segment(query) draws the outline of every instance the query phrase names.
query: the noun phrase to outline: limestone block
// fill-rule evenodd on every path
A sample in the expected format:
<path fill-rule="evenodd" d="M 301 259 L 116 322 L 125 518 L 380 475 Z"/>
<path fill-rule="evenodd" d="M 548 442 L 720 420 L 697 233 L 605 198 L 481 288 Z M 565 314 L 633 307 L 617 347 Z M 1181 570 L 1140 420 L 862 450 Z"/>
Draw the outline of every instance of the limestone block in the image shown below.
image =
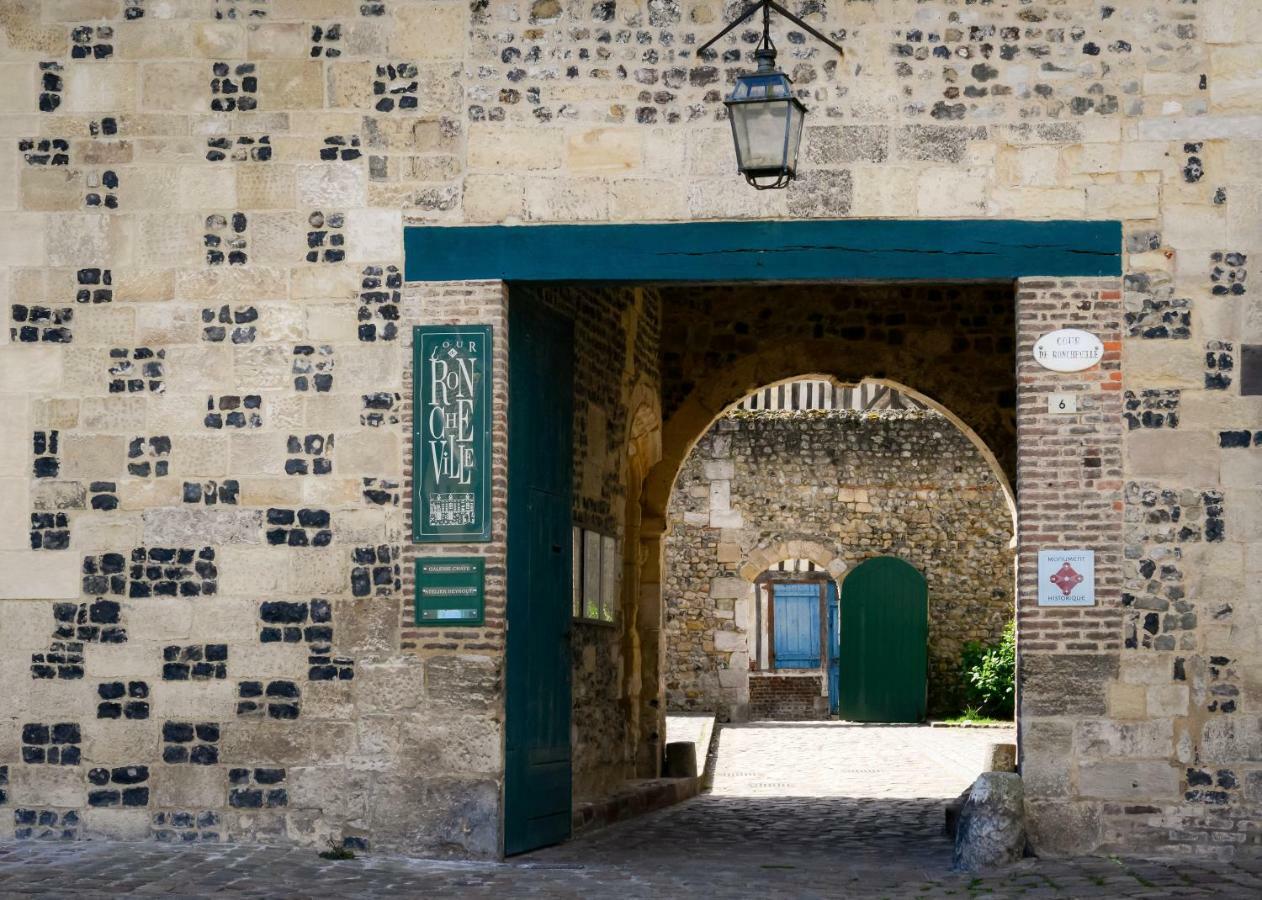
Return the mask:
<path fill-rule="evenodd" d="M 209 94 L 212 75 L 210 65 L 204 61 L 148 63 L 143 66 L 141 75 L 143 108 L 152 111 L 165 111 L 191 113 L 203 113 L 209 111 Z"/>
<path fill-rule="evenodd" d="M 986 772 L 979 776 L 972 786 L 960 815 L 953 853 L 953 868 L 966 871 L 980 871 L 1016 862 L 1024 853 L 1026 841 L 1024 818 L 1024 792 L 1020 775 L 1006 772 Z"/>
<path fill-rule="evenodd" d="M 112 115 L 132 111 L 136 106 L 137 78 L 137 66 L 131 63 L 111 62 L 89 66 L 69 65 L 64 73 L 64 100 L 61 111 L 71 114 L 108 113 Z"/>
<path fill-rule="evenodd" d="M 359 166 L 340 163 L 296 167 L 294 172 L 296 199 L 301 207 L 342 209 L 365 206 L 366 198 L 366 171 Z"/>
<path fill-rule="evenodd" d="M 1144 719 L 1147 715 L 1146 703 L 1147 691 L 1142 685 L 1115 683 L 1108 686 L 1107 703 L 1108 713 L 1112 718 L 1124 720 L 1131 719 Z"/>
<path fill-rule="evenodd" d="M 708 523 L 710 527 L 717 528 L 724 528 L 737 529 L 743 527 L 743 518 L 739 510 L 728 510 L 726 511 L 714 511 L 708 514 Z"/>
<path fill-rule="evenodd" d="M 106 517 L 90 516 L 79 517 L 72 529 L 72 547 L 77 553 L 100 552 L 133 546 L 138 543 L 141 531 L 138 519 L 134 513 L 116 513 Z M 126 509 L 126 504 L 120 484 L 120 502 Z M 167 502 L 174 502 L 174 496 L 170 496 Z"/>
<path fill-rule="evenodd" d="M 194 213 L 180 214 L 158 213 L 132 216 L 132 244 L 136 251 L 134 261 L 138 266 L 147 267 L 170 266 L 174 260 L 185 261 L 200 258 L 202 251 L 200 229 L 205 220 Z"/>
<path fill-rule="evenodd" d="M 1211 44 L 1234 44 L 1244 42 L 1249 35 L 1257 34 L 1262 28 L 1262 10 L 1251 0 L 1215 0 L 1207 5 L 1201 16 L 1201 28 L 1203 40 Z"/>
<path fill-rule="evenodd" d="M 287 548 L 228 546 L 217 549 L 217 560 L 219 571 L 219 591 L 221 595 L 255 597 L 289 592 L 290 584 Z"/>
<path fill-rule="evenodd" d="M 256 632 L 252 641 L 232 646 L 230 650 L 233 677 L 256 679 L 280 679 L 293 680 L 305 676 L 307 655 L 306 645 L 289 644 L 282 646 L 275 644 L 259 644 Z M 307 715 L 306 693 L 310 686 L 303 682 L 303 717 Z"/>
<path fill-rule="evenodd" d="M 743 578 L 733 577 L 718 577 L 710 579 L 710 597 L 715 600 L 722 599 L 738 599 L 747 595 L 751 589 L 751 584 Z"/>
<path fill-rule="evenodd" d="M 390 39 L 390 52 L 402 59 L 432 60 L 437 59 L 461 59 L 468 43 L 469 13 L 466 4 L 455 2 L 439 2 L 416 6 L 402 6 L 395 13 L 396 24 Z"/>
<path fill-rule="evenodd" d="M 916 170 L 907 167 L 885 166 L 856 166 L 851 168 L 853 187 L 851 216 L 915 216 L 917 207 L 917 183 Z"/>
<path fill-rule="evenodd" d="M 572 133 L 568 136 L 566 148 L 566 160 L 568 169 L 574 174 L 614 174 L 626 172 L 640 166 L 643 153 L 643 132 L 634 128 L 597 128 Z"/>
<path fill-rule="evenodd" d="M 231 470 L 234 475 L 266 475 L 283 476 L 286 456 L 287 435 L 279 432 L 263 432 L 253 434 L 234 434 L 229 439 L 230 448 Z"/>
<path fill-rule="evenodd" d="M 130 606 L 126 621 L 128 626 L 129 640 L 128 644 L 104 645 L 85 655 L 85 672 L 89 678 L 109 679 L 116 678 L 157 678 L 161 674 L 162 646 L 154 641 L 160 638 L 158 631 L 167 631 L 174 639 L 183 638 L 177 626 L 183 617 L 177 614 L 171 623 L 162 623 L 161 629 L 147 627 L 150 623 L 148 618 L 157 614 L 157 610 L 146 607 L 138 609 Z"/>
<path fill-rule="evenodd" d="M 265 166 L 235 166 L 236 190 L 238 202 L 242 208 L 254 210 L 275 210 L 291 208 L 296 205 L 295 182 L 296 167 L 280 164 L 270 163 Z"/>
<path fill-rule="evenodd" d="M 1159 186 L 1155 184 L 1102 184 L 1088 186 L 1086 190 L 1086 211 L 1088 216 L 1133 219 L 1154 218 L 1159 215 Z"/>
<path fill-rule="evenodd" d="M 324 721 L 307 723 L 300 721 L 296 723 L 234 723 L 224 728 L 221 740 L 221 761 L 229 765 L 254 765 L 287 766 L 296 764 L 321 765 L 343 762 L 355 749 L 357 740 L 354 723 Z"/>
<path fill-rule="evenodd" d="M 611 220 L 619 221 L 676 220 L 687 218 L 686 194 L 682 184 L 662 179 L 640 178 L 624 178 L 611 181 L 609 185 L 609 211 Z M 653 167 L 651 171 L 673 171 L 669 169 Z"/>
<path fill-rule="evenodd" d="M 324 104 L 324 76 L 323 67 L 319 60 L 304 59 L 300 60 L 264 60 L 259 63 L 259 106 L 265 110 L 301 110 L 321 108 Z"/>
<path fill-rule="evenodd" d="M 502 767 L 502 729 L 491 716 L 471 716 L 437 716 L 406 717 L 402 720 L 400 734 L 402 751 L 400 759 L 402 769 L 417 771 L 423 768 L 430 772 L 456 775 L 474 773 L 496 774 Z"/>
<path fill-rule="evenodd" d="M 179 299 L 191 302 L 225 303 L 230 302 L 252 302 L 282 296 L 286 273 L 280 270 L 251 265 L 244 267 L 229 267 L 182 269 L 176 273 L 176 295 Z"/>
<path fill-rule="evenodd" d="M 190 765 L 162 766 L 160 777 L 156 781 L 156 802 L 157 806 L 185 809 L 219 809 L 226 804 L 226 792 L 224 776 L 221 768 Z"/>
<path fill-rule="evenodd" d="M 709 489 L 709 502 L 712 515 L 716 513 L 726 512 L 731 509 L 731 483 L 727 481 L 711 481 Z"/>
<path fill-rule="evenodd" d="M 492 223 L 520 220 L 525 214 L 525 198 L 523 181 L 518 177 L 512 175 L 474 174 L 465 176 L 462 203 L 466 221 Z"/>
<path fill-rule="evenodd" d="M 1135 723 L 1124 723 L 1106 720 L 1084 720 L 1076 724 L 1074 734 L 1074 749 L 1079 758 L 1119 757 L 1126 758 L 1160 758 L 1171 754 L 1174 742 L 1173 722 L 1167 720 L 1150 721 Z"/>
<path fill-rule="evenodd" d="M 328 105 L 334 108 L 368 110 L 375 104 L 372 90 L 375 68 L 374 64 L 367 62 L 335 62 L 327 66 L 328 88 Z"/>
<path fill-rule="evenodd" d="M 1262 724 L 1254 717 L 1241 718 L 1233 716 L 1212 718 L 1204 724 L 1201 740 L 1201 750 L 1203 759 L 1242 760 L 1257 761 L 1262 759 Z"/>
<path fill-rule="evenodd" d="M 354 262 L 368 262 L 388 260 L 400 260 L 402 256 L 402 225 L 400 212 L 389 209 L 357 209 L 347 213 L 347 260 Z"/>
<path fill-rule="evenodd" d="M 85 433 L 92 432 L 117 433 L 134 436 L 136 423 L 145 421 L 146 401 L 141 397 L 110 396 L 112 397 L 89 397 L 83 399 L 81 407 L 81 426 Z"/>
<path fill-rule="evenodd" d="M 495 658 L 468 654 L 431 657 L 425 661 L 425 698 L 428 705 L 440 710 L 455 714 L 498 709 L 502 707 L 502 686 L 500 664 Z"/>
<path fill-rule="evenodd" d="M 1189 689 L 1187 685 L 1179 684 L 1151 685 L 1147 692 L 1147 707 L 1149 715 L 1153 717 L 1170 717 L 1187 715 L 1189 703 Z"/>
<path fill-rule="evenodd" d="M 151 684 L 151 715 L 163 719 L 172 719 L 186 721 L 224 721 L 227 711 L 234 709 L 234 683 L 229 680 L 181 681 L 154 680 Z M 228 671 L 232 673 L 234 668 L 229 648 Z M 225 732 L 232 731 L 226 727 Z"/>
<path fill-rule="evenodd" d="M 118 217 L 93 214 L 56 214 L 50 219 L 47 240 L 47 262 L 54 266 L 77 267 L 127 262 L 129 246 L 122 223 L 117 221 Z"/>
<path fill-rule="evenodd" d="M 30 513 L 29 478 L 0 478 L 0 550 L 26 550 L 30 548 L 29 537 Z"/>
<path fill-rule="evenodd" d="M 541 221 L 600 221 L 608 218 L 608 182 L 601 179 L 552 179 L 536 178 L 526 182 L 526 212 L 528 220 Z"/>
<path fill-rule="evenodd" d="M 748 639 L 744 632 L 721 630 L 714 632 L 714 646 L 716 651 L 727 652 L 743 651 L 747 649 Z"/>
<path fill-rule="evenodd" d="M 1086 715 L 1105 715 L 1105 686 L 1117 677 L 1119 661 L 1117 654 L 1100 654 L 1096 655 L 1027 653 L 1024 657 L 1021 675 L 1022 707 L 1023 716 Z"/>
<path fill-rule="evenodd" d="M 1207 432 L 1192 432 L 1158 429 L 1142 429 L 1127 433 L 1124 444 L 1127 473 L 1134 477 L 1173 477 L 1186 484 L 1207 486 L 1217 483 L 1220 456 L 1215 435 Z"/>
<path fill-rule="evenodd" d="M 126 469 L 128 439 L 122 436 L 93 434 L 66 434 L 61 437 L 62 457 L 62 473 L 64 477 L 88 480 L 107 480 L 123 473 Z"/>
<path fill-rule="evenodd" d="M 83 763 L 87 765 L 117 766 L 120 761 L 152 761 L 155 747 L 160 745 L 161 726 L 153 717 L 146 721 L 124 720 L 95 719 L 84 734 Z M 161 779 L 151 779 L 150 785 L 152 794 L 155 780 L 161 785 Z M 205 770 L 200 767 L 182 767 Z M 135 671 L 131 675 L 134 681 Z"/>
<path fill-rule="evenodd" d="M 0 550 L 0 599 L 46 598 L 51 599 L 78 598 L 80 591 L 81 574 L 79 570 L 81 562 L 73 554 L 23 550 Z"/>
<path fill-rule="evenodd" d="M 703 466 L 703 471 L 706 479 L 713 481 L 720 480 L 731 480 L 735 475 L 735 468 L 734 463 L 730 460 L 714 460 L 705 462 Z"/>
<path fill-rule="evenodd" d="M 18 657 L 19 668 L 23 670 L 24 677 L 29 678 L 29 658 L 22 656 L 25 652 L 41 649 L 47 642 L 54 624 L 52 601 L 18 600 L 0 601 L 0 615 L 5 623 L 5 634 L 11 645 L 10 655 Z"/>
<path fill-rule="evenodd" d="M 305 334 L 311 341 L 350 342 L 357 339 L 359 323 L 357 317 L 358 307 L 352 303 L 341 303 L 337 304 L 309 304 L 305 310 Z"/>
<path fill-rule="evenodd" d="M 42 214 L 28 214 L 17 213 L 0 218 L 0 264 L 29 266 L 42 264 L 46 258 L 46 217 Z"/>
<path fill-rule="evenodd" d="M 287 782 L 291 808 L 323 809 L 352 821 L 364 818 L 367 814 L 367 802 L 369 795 L 370 774 L 333 766 L 298 765 L 287 770 Z"/>
<path fill-rule="evenodd" d="M 388 539 L 386 511 L 378 508 L 366 509 L 346 509 L 337 511 L 337 540 L 346 544 L 355 544 L 359 545 L 380 544 Z"/>
<path fill-rule="evenodd" d="M 26 168 L 20 171 L 20 187 L 22 207 L 30 211 L 49 211 L 74 212 L 82 208 L 84 188 L 84 175 L 79 169 L 59 168 Z"/>
<path fill-rule="evenodd" d="M 225 508 L 202 508 L 186 505 L 181 507 L 150 509 L 143 512 L 144 540 L 149 545 L 167 542 L 181 547 L 199 543 L 215 545 L 231 543 L 242 544 L 256 544 L 262 541 L 263 514 L 261 510 L 241 510 Z"/>
<path fill-rule="evenodd" d="M 246 345 L 220 348 L 233 356 L 233 377 L 231 382 L 235 389 L 244 392 L 251 392 L 292 387 L 293 349 L 287 345 L 268 343 L 257 343 Z"/>
<path fill-rule="evenodd" d="M 1167 202 L 1163 210 L 1163 242 L 1180 252 L 1193 252 L 1205 256 L 1231 236 L 1230 225 L 1220 208 Z M 1262 138 L 1262 129 L 1258 134 Z"/>
<path fill-rule="evenodd" d="M 999 214 L 1015 218 L 1039 214 L 1061 217 L 1082 217 L 1087 214 L 1089 204 L 1086 192 L 1081 188 L 1018 187 L 997 189 L 990 195 Z"/>
<path fill-rule="evenodd" d="M 977 216 L 986 210 L 987 183 L 985 177 L 965 175 L 956 169 L 933 168 L 925 170 L 918 179 L 917 210 L 921 216 Z"/>
<path fill-rule="evenodd" d="M 1157 341 L 1129 340 L 1123 342 L 1123 364 L 1127 379 L 1134 383 L 1153 386 L 1197 388 L 1203 386 L 1203 364 L 1204 348 L 1191 341 Z"/>
<path fill-rule="evenodd" d="M 305 59 L 311 57 L 311 26 L 297 22 L 264 22 L 249 29 L 247 33 L 249 59 Z"/>
<path fill-rule="evenodd" d="M 499 125 L 485 125 L 476 123 L 470 126 L 468 136 L 467 160 L 470 170 L 493 170 L 506 169 L 514 171 L 555 169 L 559 167 L 564 156 L 564 134 L 560 129 L 539 127 L 523 128 Z"/>
<path fill-rule="evenodd" d="M 366 429 L 359 432 L 339 436 L 334 451 L 336 468 L 339 474 L 391 475 L 401 472 L 402 452 L 398 436 L 382 429 Z"/>
<path fill-rule="evenodd" d="M 1222 454 L 1221 471 L 1222 485 L 1233 488 L 1253 488 L 1262 483 L 1262 455 L 1255 452 L 1236 452 Z"/>
<path fill-rule="evenodd" d="M 38 798 L 38 806 L 78 808 L 84 803 L 84 776 L 79 766 L 28 765 L 24 766 L 10 766 L 11 794 L 15 797 Z"/>
<path fill-rule="evenodd" d="M 1129 760 L 1088 762 L 1080 765 L 1078 771 L 1078 784 L 1080 796 L 1087 798 L 1126 800 L 1148 802 L 1174 801 L 1179 795 L 1179 771 L 1171 762 L 1164 760 Z"/>
<path fill-rule="evenodd" d="M 334 520 L 335 539 L 332 545 L 322 548 L 289 548 L 289 581 L 293 591 L 315 595 L 349 593 L 350 567 L 345 546 L 337 541 L 337 516 Z"/>

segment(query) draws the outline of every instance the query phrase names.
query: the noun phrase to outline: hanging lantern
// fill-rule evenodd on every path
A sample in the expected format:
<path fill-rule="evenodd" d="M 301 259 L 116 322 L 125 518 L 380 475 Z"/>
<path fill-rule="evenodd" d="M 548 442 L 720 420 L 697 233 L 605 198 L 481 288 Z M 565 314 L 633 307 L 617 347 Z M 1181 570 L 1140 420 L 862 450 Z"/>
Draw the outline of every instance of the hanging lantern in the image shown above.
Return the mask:
<path fill-rule="evenodd" d="M 760 190 L 785 188 L 796 176 L 797 162 L 806 108 L 793 94 L 791 79 L 776 68 L 776 50 L 769 34 L 770 12 L 774 10 L 842 54 L 840 47 L 772 0 L 762 0 L 748 8 L 715 37 L 698 48 L 698 55 L 760 9 L 763 14 L 763 36 L 754 54 L 757 64 L 756 72 L 738 77 L 734 90 L 724 102 L 729 114 L 736 151 L 738 169 L 749 184 Z"/>
<path fill-rule="evenodd" d="M 724 102 L 727 107 L 735 144 L 738 168 L 749 184 L 760 190 L 783 188 L 794 179 L 806 108 L 792 93 L 792 81 L 787 75 L 775 69 L 775 48 L 760 48 L 754 53 L 759 65 L 756 73 L 740 76 L 732 93 Z"/>

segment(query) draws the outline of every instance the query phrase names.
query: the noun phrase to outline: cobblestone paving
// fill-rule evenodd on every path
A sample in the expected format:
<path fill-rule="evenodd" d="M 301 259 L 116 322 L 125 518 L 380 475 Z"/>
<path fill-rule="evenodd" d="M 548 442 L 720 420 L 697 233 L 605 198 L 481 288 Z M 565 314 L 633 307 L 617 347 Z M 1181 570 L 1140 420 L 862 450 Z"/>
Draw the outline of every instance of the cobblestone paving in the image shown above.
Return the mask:
<path fill-rule="evenodd" d="M 570 843 L 502 863 L 449 863 L 370 855 L 352 861 L 324 862 L 311 850 L 230 846 L 170 846 L 98 842 L 62 843 L 0 843 L 0 897 L 44 896 L 87 897 L 141 896 L 263 898 L 366 898 L 385 897 L 714 898 L 977 897 L 1072 898 L 1262 897 L 1262 859 L 1229 863 L 1117 859 L 1029 860 L 1001 872 L 979 877 L 949 872 L 950 844 L 940 833 L 943 799 L 957 795 L 976 773 L 983 745 L 1004 738 L 1004 732 L 818 724 L 744 726 L 723 731 L 712 792 L 675 807 L 586 835 Z"/>

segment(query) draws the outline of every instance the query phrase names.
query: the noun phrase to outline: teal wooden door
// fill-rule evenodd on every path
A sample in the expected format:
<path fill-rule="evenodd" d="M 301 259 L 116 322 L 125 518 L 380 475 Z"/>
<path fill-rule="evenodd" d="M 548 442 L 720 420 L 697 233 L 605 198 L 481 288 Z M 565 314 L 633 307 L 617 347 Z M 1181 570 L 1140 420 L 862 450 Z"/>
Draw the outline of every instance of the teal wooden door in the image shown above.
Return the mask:
<path fill-rule="evenodd" d="M 507 567 L 506 762 L 504 796 L 505 854 L 514 854 L 562 841 L 571 834 L 571 662 L 569 640 L 571 609 L 572 328 L 567 321 L 525 302 L 510 304 L 508 548 Z"/>
<path fill-rule="evenodd" d="M 921 573 L 908 563 L 893 557 L 877 557 L 860 564 L 843 581 L 840 599 L 839 714 L 842 719 L 867 722 L 920 722 L 926 714 L 927 636 L 927 586 Z"/>

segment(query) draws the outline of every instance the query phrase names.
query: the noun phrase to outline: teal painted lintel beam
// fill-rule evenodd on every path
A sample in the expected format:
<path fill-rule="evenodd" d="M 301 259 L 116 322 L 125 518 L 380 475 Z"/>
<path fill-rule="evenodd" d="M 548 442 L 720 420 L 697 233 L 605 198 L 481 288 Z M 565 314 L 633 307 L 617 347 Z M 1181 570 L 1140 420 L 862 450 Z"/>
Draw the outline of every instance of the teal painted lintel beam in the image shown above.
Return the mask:
<path fill-rule="evenodd" d="M 406 226 L 405 231 L 405 276 L 408 281 L 499 280 L 512 281 L 915 281 L 1008 280 L 1029 275 L 1064 277 L 1097 277 L 1121 275 L 1121 223 L 1116 221 L 1012 220 L 853 220 L 739 221 L 682 223 L 503 226 Z"/>

